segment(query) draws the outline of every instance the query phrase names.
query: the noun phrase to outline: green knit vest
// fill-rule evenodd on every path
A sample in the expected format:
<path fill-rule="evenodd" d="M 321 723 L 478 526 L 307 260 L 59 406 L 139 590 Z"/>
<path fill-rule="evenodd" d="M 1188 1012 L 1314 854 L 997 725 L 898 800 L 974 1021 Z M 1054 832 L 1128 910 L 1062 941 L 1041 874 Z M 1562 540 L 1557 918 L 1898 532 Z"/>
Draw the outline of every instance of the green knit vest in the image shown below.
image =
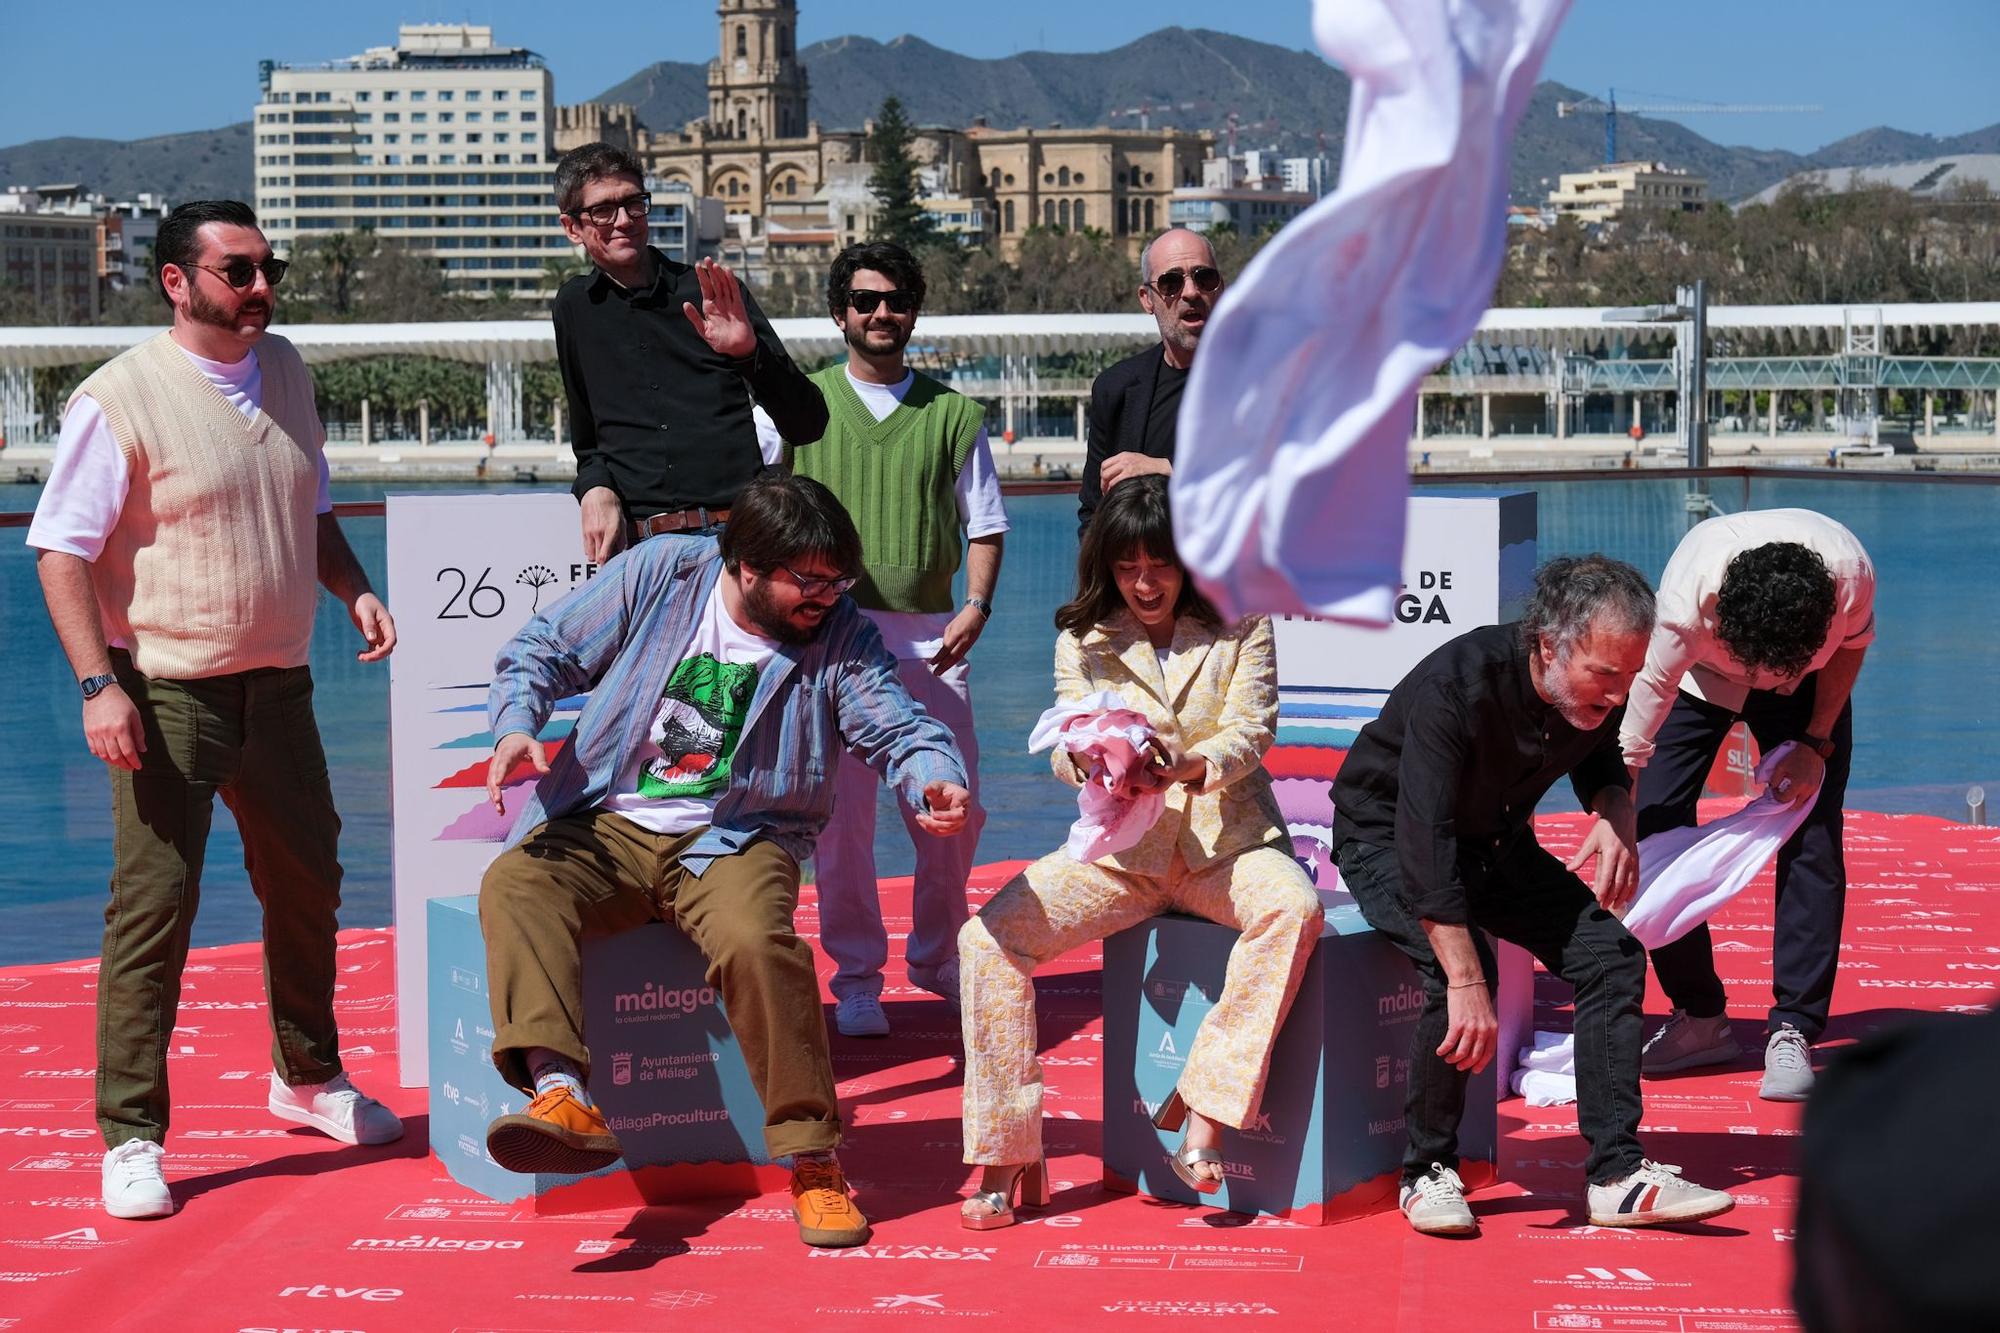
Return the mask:
<path fill-rule="evenodd" d="M 837 363 L 810 376 L 821 389 L 830 418 L 821 440 L 803 447 L 787 446 L 786 458 L 794 473 L 825 483 L 850 511 L 862 539 L 864 568 L 851 595 L 862 608 L 897 612 L 950 612 L 952 579 L 961 561 L 961 531 L 954 489 L 984 419 L 980 404 L 919 372 L 896 410 L 879 423 L 851 386 L 844 363 Z"/>

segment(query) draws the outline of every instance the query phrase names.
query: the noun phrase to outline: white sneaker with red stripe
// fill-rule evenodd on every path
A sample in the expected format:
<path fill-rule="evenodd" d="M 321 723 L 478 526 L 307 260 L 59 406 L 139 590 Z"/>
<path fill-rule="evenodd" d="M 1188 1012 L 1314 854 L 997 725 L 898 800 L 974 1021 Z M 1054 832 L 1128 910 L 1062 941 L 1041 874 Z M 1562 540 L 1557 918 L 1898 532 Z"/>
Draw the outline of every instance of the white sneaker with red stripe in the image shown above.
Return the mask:
<path fill-rule="evenodd" d="M 1619 1180 L 1588 1186 L 1589 1222 L 1596 1226 L 1630 1227 L 1699 1221 L 1725 1213 L 1734 1208 L 1734 1200 L 1727 1192 L 1705 1188 L 1681 1179 L 1681 1168 L 1643 1159 L 1638 1169 Z"/>

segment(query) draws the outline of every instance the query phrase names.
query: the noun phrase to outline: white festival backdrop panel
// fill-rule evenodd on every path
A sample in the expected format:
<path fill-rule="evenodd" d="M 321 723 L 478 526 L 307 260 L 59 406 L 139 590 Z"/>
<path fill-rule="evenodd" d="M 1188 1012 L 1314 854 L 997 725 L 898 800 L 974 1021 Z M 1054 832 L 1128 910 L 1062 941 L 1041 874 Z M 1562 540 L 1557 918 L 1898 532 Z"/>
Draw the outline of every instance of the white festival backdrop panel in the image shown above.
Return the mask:
<path fill-rule="evenodd" d="M 399 644 L 390 661 L 390 753 L 393 896 L 396 933 L 396 984 L 401 1084 L 410 1088 L 427 1082 L 426 900 L 473 893 L 533 784 L 517 778 L 506 790 L 508 816 L 494 813 L 485 793 L 485 774 L 492 750 L 485 705 L 496 652 L 530 617 L 594 575 L 597 567 L 583 559 L 577 504 L 568 494 L 539 492 L 514 495 L 390 496 L 386 502 L 388 599 L 397 617 Z M 551 751 L 567 741 L 581 698 L 563 700 L 540 735 Z"/>
<path fill-rule="evenodd" d="M 533 615 L 594 575 L 598 568 L 583 559 L 576 502 L 564 493 L 392 496 L 387 501 L 388 593 L 401 636 L 390 672 L 390 770 L 400 1078 L 404 1087 L 427 1083 L 426 900 L 473 893 L 532 786 L 532 773 L 511 775 L 505 819 L 492 810 L 483 786 L 492 744 L 484 709 L 496 650 Z M 1353 731 L 1411 666 L 1460 632 L 1513 615 L 1532 577 L 1537 512 L 1532 492 L 1495 497 L 1414 497 L 1409 503 L 1404 582 L 1392 627 L 1379 631 L 1297 617 L 1280 617 L 1276 626 L 1285 731 L 1343 751 Z M 1324 781 L 1279 782 L 1280 802 L 1295 835 L 1309 842 L 1325 839 Z M 561 700 L 540 736 L 551 750 L 566 743 L 583 699 Z"/>

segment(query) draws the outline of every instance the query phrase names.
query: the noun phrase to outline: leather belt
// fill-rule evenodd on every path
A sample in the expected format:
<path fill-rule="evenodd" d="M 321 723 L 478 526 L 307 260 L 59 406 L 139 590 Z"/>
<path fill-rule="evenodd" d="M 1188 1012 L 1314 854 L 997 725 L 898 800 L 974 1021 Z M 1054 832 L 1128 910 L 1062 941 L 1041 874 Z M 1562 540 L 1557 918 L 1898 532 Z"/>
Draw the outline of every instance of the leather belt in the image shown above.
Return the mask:
<path fill-rule="evenodd" d="M 695 531 L 722 525 L 728 521 L 730 513 L 728 508 L 710 509 L 702 506 L 652 515 L 643 519 L 628 520 L 628 536 L 632 542 L 644 541 L 649 536 Z"/>

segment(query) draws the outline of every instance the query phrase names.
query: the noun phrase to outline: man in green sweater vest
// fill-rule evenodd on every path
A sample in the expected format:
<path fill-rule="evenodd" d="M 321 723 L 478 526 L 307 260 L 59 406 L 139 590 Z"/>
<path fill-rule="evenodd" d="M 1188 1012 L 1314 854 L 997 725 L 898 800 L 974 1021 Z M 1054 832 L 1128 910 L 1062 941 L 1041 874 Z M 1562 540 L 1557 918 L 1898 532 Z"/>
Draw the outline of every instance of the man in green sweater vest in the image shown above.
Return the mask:
<path fill-rule="evenodd" d="M 915 856 L 912 920 L 905 948 L 906 973 L 913 986 L 958 1001 L 957 932 L 967 918 L 965 888 L 983 821 L 966 657 L 990 617 L 1007 524 L 980 404 L 907 367 L 904 354 L 926 291 L 921 266 L 901 245 L 875 242 L 848 247 L 833 263 L 828 282 L 829 310 L 848 343 L 848 360 L 811 375 L 826 400 L 830 423 L 819 441 L 787 441 L 785 458 L 794 471 L 828 485 L 852 514 L 863 539 L 863 570 L 852 595 L 881 633 L 913 698 L 950 730 L 965 759 L 974 803 L 965 831 L 951 840 L 926 837 L 910 824 Z M 885 1036 L 890 1027 L 880 1001 L 889 946 L 879 904 L 873 846 L 878 779 L 861 761 L 843 755 L 836 788 L 836 815 L 814 852 L 822 944 L 835 963 L 836 1027 L 846 1036 Z M 964 539 L 967 597 L 954 610 L 952 588 Z M 777 431 L 760 409 L 757 423 L 768 457 Z"/>

